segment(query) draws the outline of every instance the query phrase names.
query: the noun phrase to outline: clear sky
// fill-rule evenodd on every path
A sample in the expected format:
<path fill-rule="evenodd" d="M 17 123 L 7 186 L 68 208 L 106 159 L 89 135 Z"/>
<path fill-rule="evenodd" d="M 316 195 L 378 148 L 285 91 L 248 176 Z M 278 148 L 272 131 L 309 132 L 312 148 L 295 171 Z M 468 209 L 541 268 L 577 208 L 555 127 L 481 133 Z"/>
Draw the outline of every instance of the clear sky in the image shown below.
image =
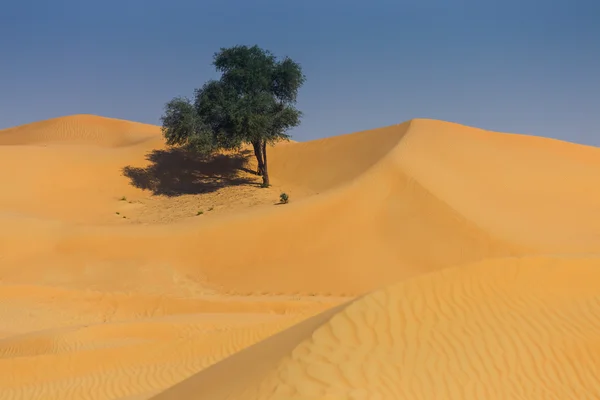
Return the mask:
<path fill-rule="evenodd" d="M 0 128 L 71 114 L 86 113 L 158 124 L 165 102 L 176 95 L 192 96 L 193 89 L 218 76 L 210 64 L 215 51 L 235 44 L 257 44 L 281 56 L 288 55 L 303 65 L 307 80 L 299 95 L 298 107 L 305 113 L 302 125 L 292 132 L 294 139 L 302 141 L 399 123 L 412 118 L 442 119 L 493 130 L 540 135 L 600 146 L 600 0 L 501 0 L 414 0 L 408 1 L 302 0 L 119 0 L 0 0 Z"/>

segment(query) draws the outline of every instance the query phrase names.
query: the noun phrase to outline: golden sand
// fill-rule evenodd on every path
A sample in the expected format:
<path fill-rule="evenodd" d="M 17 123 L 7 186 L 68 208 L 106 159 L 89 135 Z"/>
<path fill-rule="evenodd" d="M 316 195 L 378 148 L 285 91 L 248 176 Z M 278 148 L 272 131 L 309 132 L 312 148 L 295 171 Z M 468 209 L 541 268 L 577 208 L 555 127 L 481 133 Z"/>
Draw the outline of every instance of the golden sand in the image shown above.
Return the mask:
<path fill-rule="evenodd" d="M 278 399 L 600 399 L 600 149 L 532 136 L 492 132 L 447 122 L 419 119 L 383 128 L 301 143 L 282 143 L 268 150 L 272 188 L 259 189 L 251 153 L 227 154 L 203 161 L 165 147 L 159 127 L 89 115 L 76 115 L 0 130 L 0 342 L 0 399 L 173 399 Z M 277 205 L 281 191 L 290 194 L 290 204 Z"/>

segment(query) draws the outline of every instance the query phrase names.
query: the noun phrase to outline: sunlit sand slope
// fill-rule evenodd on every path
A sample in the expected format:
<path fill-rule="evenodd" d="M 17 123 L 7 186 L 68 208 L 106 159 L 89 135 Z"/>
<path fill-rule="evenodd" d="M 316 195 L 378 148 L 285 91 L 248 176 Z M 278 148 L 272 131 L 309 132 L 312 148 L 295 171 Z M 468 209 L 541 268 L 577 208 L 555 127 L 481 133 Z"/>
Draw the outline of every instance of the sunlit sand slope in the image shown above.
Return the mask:
<path fill-rule="evenodd" d="M 280 300 L 267 296 L 260 297 L 230 298 L 216 296 L 196 299 L 87 291 L 71 291 L 29 286 L 0 287 L 0 327 L 15 330 L 6 337 L 0 336 L 0 399 L 118 399 L 141 395 L 146 398 L 248 346 L 335 304 L 331 301 L 312 299 Z"/>
<path fill-rule="evenodd" d="M 600 148 L 569 143 L 551 139 L 522 135 L 497 133 L 439 121 L 417 120 L 412 123 L 411 134 L 407 135 L 398 150 L 397 159 L 402 169 L 436 197 L 487 232 L 493 232 L 495 236 L 543 251 L 592 251 L 598 248 L 600 228 L 600 187 L 596 184 L 600 179 Z"/>
<path fill-rule="evenodd" d="M 0 130 L 0 145 L 30 145 L 67 144 L 83 144 L 111 148 L 135 144 L 161 135 L 160 128 L 156 126 L 116 119 L 101 117 L 93 115 L 72 115 L 74 116 L 61 117 Z"/>
<path fill-rule="evenodd" d="M 122 175 L 122 168 L 133 163 L 144 163 L 145 153 L 153 148 L 163 146 L 160 128 L 157 126 L 89 115 L 75 115 L 37 122 L 0 131 L 0 182 L 4 189 L 0 193 L 0 212 L 40 218 L 82 223 L 94 223 L 110 221 L 110 215 L 107 211 L 119 197 L 134 195 L 140 191 L 131 186 L 131 182 Z"/>
<path fill-rule="evenodd" d="M 293 143 L 283 146 L 279 146 L 269 153 L 268 161 L 275 181 L 296 188 L 300 188 L 318 193 L 341 185 L 355 179 L 378 162 L 396 146 L 405 135 L 411 123 L 404 123 L 387 127 L 326 138 L 307 142 Z"/>
<path fill-rule="evenodd" d="M 600 257 L 574 257 L 552 258 L 546 257 L 498 259 L 418 277 L 372 293 L 347 305 L 312 318 L 245 350 L 156 396 L 154 400 L 207 399 L 265 400 L 271 399 L 502 399 L 600 399 L 600 377 L 597 372 L 600 367 L 600 294 L 597 283 L 600 278 Z"/>

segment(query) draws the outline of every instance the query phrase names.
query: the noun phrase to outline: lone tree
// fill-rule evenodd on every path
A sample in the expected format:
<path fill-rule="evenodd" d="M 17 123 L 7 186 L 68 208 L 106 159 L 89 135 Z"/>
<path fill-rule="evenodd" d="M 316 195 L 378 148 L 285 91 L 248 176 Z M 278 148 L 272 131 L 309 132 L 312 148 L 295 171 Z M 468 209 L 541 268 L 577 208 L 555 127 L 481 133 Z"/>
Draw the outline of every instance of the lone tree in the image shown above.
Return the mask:
<path fill-rule="evenodd" d="M 270 186 L 267 159 L 267 145 L 282 140 L 289 140 L 290 136 L 286 132 L 291 128 L 299 125 L 302 113 L 295 108 L 297 94 L 305 79 L 300 65 L 288 57 L 279 60 L 270 52 L 255 45 L 251 47 L 245 46 L 237 46 L 222 49 L 214 55 L 213 64 L 221 74 L 220 80 L 210 80 L 194 92 L 195 98 L 193 103 L 187 98 L 177 97 L 167 103 L 162 118 L 162 130 L 169 146 L 177 145 L 205 153 L 210 153 L 220 149 L 234 150 L 240 148 L 242 144 L 251 144 L 258 163 L 258 175 L 262 176 L 264 187 Z"/>

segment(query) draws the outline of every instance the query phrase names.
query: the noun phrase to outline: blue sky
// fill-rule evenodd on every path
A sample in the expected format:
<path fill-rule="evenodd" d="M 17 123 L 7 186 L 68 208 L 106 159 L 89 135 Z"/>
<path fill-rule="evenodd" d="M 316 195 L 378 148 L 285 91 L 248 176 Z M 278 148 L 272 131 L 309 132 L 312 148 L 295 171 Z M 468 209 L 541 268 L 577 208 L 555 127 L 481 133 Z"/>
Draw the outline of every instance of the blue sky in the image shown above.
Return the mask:
<path fill-rule="evenodd" d="M 300 92 L 298 106 L 305 114 L 302 125 L 292 131 L 294 139 L 302 141 L 394 124 L 413 118 L 437 118 L 493 130 L 540 135 L 600 146 L 600 0 L 529 1 L 453 0 L 370 1 L 306 0 L 302 1 L 264 0 L 103 0 L 4 0 L 0 9 L 0 128 L 71 114 L 86 113 L 158 124 L 165 102 L 176 95 L 192 96 L 193 89 L 218 76 L 210 64 L 218 48 L 239 44 L 257 44 L 281 56 L 288 55 L 302 64 L 307 80 Z"/>

